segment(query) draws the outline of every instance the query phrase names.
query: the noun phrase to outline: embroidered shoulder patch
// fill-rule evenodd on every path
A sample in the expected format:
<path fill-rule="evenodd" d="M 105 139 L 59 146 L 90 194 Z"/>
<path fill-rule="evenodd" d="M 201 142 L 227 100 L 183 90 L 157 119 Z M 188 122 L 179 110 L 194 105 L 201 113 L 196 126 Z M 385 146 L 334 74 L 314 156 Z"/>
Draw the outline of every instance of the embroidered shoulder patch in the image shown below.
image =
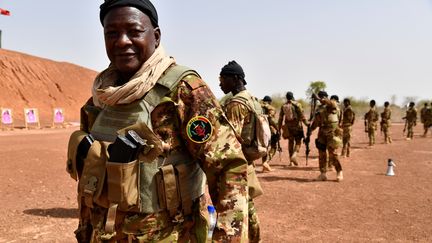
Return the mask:
<path fill-rule="evenodd" d="M 187 135 L 193 142 L 198 143 L 203 143 L 209 140 L 212 134 L 213 130 L 212 124 L 210 122 L 206 117 L 202 116 L 196 116 L 191 119 L 188 123 L 186 129 Z"/>

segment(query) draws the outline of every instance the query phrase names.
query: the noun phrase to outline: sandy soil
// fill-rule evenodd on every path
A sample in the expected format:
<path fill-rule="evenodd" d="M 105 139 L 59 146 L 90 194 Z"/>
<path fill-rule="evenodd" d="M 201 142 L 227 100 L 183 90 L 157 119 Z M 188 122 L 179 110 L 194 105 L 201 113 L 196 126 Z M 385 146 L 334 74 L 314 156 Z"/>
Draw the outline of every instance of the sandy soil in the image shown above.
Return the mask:
<path fill-rule="evenodd" d="M 301 152 L 299 167 L 288 167 L 287 145 L 286 141 L 281 142 L 284 150 L 281 156 L 277 155 L 271 163 L 275 171 L 268 173 L 259 173 L 259 178 L 265 191 L 264 195 L 255 200 L 261 222 L 263 242 L 432 242 L 432 181 L 431 177 L 432 165 L 432 137 L 420 138 L 421 126 L 416 127 L 416 135 L 413 141 L 405 141 L 402 134 L 402 124 L 396 124 L 392 127 L 394 143 L 388 145 L 382 144 L 382 136 L 378 135 L 378 144 L 371 148 L 367 144 L 367 139 L 362 127 L 358 124 L 355 129 L 352 157 L 342 159 L 345 180 L 339 183 L 335 181 L 335 172 L 328 173 L 330 181 L 320 182 L 314 180 L 319 174 L 318 170 L 317 151 L 312 143 L 309 166 L 305 166 L 304 147 Z M 76 128 L 71 127 L 64 129 L 52 129 L 0 131 L 0 242 L 75 242 L 73 232 L 77 225 L 76 183 L 65 171 L 66 149 L 69 135 Z M 397 165 L 394 177 L 386 176 L 387 158 L 392 158 Z M 257 171 L 261 171 L 261 166 L 257 165 Z"/>

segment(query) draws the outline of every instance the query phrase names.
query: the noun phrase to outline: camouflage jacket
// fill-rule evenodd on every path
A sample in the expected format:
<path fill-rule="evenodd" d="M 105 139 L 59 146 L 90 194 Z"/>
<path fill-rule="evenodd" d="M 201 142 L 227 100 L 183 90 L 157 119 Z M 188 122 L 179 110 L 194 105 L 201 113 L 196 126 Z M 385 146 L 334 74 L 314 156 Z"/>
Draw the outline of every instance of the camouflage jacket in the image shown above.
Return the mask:
<path fill-rule="evenodd" d="M 318 108 L 313 121 L 311 125 L 311 131 L 316 130 L 314 129 L 319 128 L 318 136 L 318 140 L 339 135 L 335 132 L 338 128 L 339 120 L 341 117 L 341 113 L 339 109 L 338 102 L 326 98 L 321 100 L 322 104 Z"/>
<path fill-rule="evenodd" d="M 279 117 L 278 122 L 278 129 L 280 130 L 284 122 L 289 128 L 290 129 L 295 128 L 299 129 L 303 129 L 302 126 L 302 121 L 306 126 L 307 122 L 307 121 L 304 115 L 304 112 L 302 107 L 301 104 L 295 101 L 287 101 L 280 109 Z M 284 109 L 287 109 L 286 106 L 291 103 L 293 111 L 294 119 L 292 122 L 287 122 L 285 118 L 286 114 L 284 113 Z"/>
<path fill-rule="evenodd" d="M 384 124 L 389 124 L 391 120 L 391 109 L 389 107 L 385 107 L 382 113 L 381 114 L 381 122 L 382 124 L 386 123 Z"/>
<path fill-rule="evenodd" d="M 417 120 L 417 109 L 413 107 L 411 107 L 406 111 L 406 114 L 405 118 L 406 118 L 408 122 L 416 122 Z"/>
<path fill-rule="evenodd" d="M 235 95 L 229 99 L 227 99 L 223 105 L 223 109 L 228 119 L 233 126 L 237 134 L 242 134 L 243 127 L 244 127 L 253 122 L 254 122 L 254 117 L 253 115 L 245 105 L 238 102 L 232 102 L 232 100 L 236 95 Z M 249 92 L 246 90 L 240 91 L 237 95 L 241 95 L 242 92 Z"/>
<path fill-rule="evenodd" d="M 345 107 L 342 114 L 342 118 L 341 122 L 342 126 L 352 126 L 354 124 L 355 118 L 355 114 L 350 104 L 349 106 Z"/>
<path fill-rule="evenodd" d="M 375 123 L 379 120 L 379 116 L 378 112 L 377 112 L 375 107 L 371 107 L 367 113 L 365 113 L 364 119 L 370 124 Z"/>
<path fill-rule="evenodd" d="M 181 80 L 151 113 L 152 131 L 166 144 L 169 149 L 168 153 L 175 152 L 187 153 L 198 163 L 206 175 L 209 193 L 218 214 L 217 225 L 212 238 L 222 242 L 243 242 L 247 236 L 247 163 L 242 153 L 241 145 L 236 138 L 233 130 L 224 114 L 220 105 L 206 83 L 198 77 L 193 75 L 188 75 Z M 95 109 L 90 100 L 81 110 L 81 130 L 90 132 L 94 118 L 91 111 Z M 199 117 L 204 117 L 212 127 L 212 132 L 204 131 L 193 131 L 194 127 L 190 124 Z M 200 141 L 201 135 L 211 135 L 204 141 Z"/>
<path fill-rule="evenodd" d="M 276 134 L 278 129 L 276 119 L 276 109 L 271 105 L 266 102 L 262 102 L 261 104 L 263 109 L 264 114 L 268 115 L 268 118 L 270 127 L 272 134 Z"/>
<path fill-rule="evenodd" d="M 425 107 L 427 106 L 423 107 L 420 111 L 420 119 L 422 123 L 425 123 L 427 119 L 426 120 L 426 115 L 428 111 L 429 107 Z"/>

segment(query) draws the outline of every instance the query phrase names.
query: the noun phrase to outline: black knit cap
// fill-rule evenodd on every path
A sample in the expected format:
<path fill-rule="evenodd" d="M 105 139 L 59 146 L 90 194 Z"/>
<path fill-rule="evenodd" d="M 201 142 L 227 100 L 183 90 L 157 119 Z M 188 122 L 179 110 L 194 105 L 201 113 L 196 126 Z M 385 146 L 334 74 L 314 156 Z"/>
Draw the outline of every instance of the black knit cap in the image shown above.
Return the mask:
<path fill-rule="evenodd" d="M 229 62 L 223 67 L 222 68 L 220 74 L 221 76 L 225 75 L 229 75 L 229 76 L 233 75 L 237 75 L 241 78 L 243 79 L 244 84 L 246 84 L 246 81 L 244 80 L 245 76 L 244 72 L 242 68 L 235 60 Z"/>
<path fill-rule="evenodd" d="M 100 20 L 102 25 L 103 25 L 103 21 L 107 13 L 111 10 L 118 7 L 129 6 L 134 7 L 140 10 L 149 17 L 150 20 L 153 26 L 154 27 L 158 27 L 158 17 L 157 12 L 155 8 L 152 3 L 148 0 L 105 0 L 105 2 L 104 3 L 100 5 Z"/>

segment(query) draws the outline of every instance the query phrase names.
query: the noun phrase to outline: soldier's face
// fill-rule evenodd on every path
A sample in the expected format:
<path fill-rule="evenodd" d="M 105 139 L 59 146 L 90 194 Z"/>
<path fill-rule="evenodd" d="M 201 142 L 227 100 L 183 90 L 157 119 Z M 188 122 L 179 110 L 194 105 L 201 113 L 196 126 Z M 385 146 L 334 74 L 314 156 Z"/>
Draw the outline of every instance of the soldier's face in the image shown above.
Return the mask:
<path fill-rule="evenodd" d="M 124 7 L 114 8 L 108 12 L 104 19 L 104 33 L 106 50 L 108 57 L 113 65 L 118 69 L 121 74 L 131 76 L 136 73 L 145 61 L 147 61 L 154 52 L 160 41 L 160 32 L 159 28 L 154 28 L 148 16 L 136 8 L 135 7 Z"/>
<path fill-rule="evenodd" d="M 227 76 L 220 76 L 219 79 L 220 83 L 219 85 L 221 89 L 224 93 L 225 94 L 227 94 L 232 91 L 232 90 L 234 86 L 234 81 L 235 81 L 233 77 Z"/>

